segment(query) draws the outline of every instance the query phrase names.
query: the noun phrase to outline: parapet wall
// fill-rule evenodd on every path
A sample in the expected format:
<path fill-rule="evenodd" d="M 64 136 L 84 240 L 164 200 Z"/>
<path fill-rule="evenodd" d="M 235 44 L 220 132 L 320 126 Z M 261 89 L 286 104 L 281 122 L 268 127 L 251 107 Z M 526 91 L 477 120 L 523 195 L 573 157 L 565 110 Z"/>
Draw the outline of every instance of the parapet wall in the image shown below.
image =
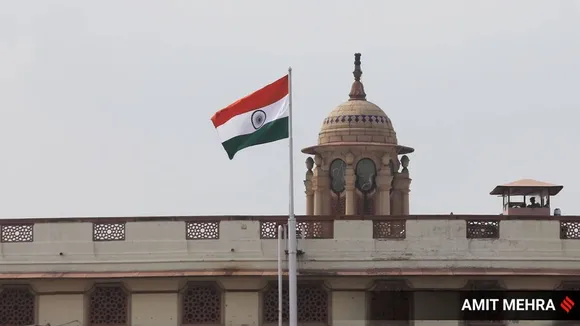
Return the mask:
<path fill-rule="evenodd" d="M 285 216 L 239 217 L 217 217 L 167 217 L 72 219 L 26 219 L 1 221 L 0 273 L 111 272 L 189 271 L 210 271 L 277 270 L 277 226 L 285 223 Z M 564 216 L 539 219 L 544 217 L 500 216 L 453 216 L 399 216 L 353 217 L 299 216 L 300 237 L 297 248 L 304 252 L 299 258 L 299 267 L 303 272 L 352 270 L 411 269 L 539 269 L 544 268 L 577 269 L 580 264 L 580 229 L 580 217 Z"/>

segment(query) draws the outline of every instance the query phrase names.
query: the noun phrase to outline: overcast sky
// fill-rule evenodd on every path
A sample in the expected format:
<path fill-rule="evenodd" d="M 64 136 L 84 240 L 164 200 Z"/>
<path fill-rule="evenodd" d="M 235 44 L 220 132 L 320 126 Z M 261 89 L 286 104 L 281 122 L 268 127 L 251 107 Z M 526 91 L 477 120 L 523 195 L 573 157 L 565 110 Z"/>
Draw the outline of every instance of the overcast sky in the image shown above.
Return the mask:
<path fill-rule="evenodd" d="M 564 190 L 551 202 L 566 214 L 580 214 L 580 130 L 580 1 L 534 0 L 340 1 L 248 1 L 28 1 L 6 0 L 0 3 L 0 217 L 113 216 L 136 215 L 287 214 L 288 178 L 287 140 L 247 149 L 230 162 L 209 119 L 216 110 L 284 75 L 291 64 L 294 74 L 295 178 L 297 214 L 306 212 L 303 183 L 306 156 L 298 150 L 316 143 L 322 120 L 335 106 L 348 99 L 353 69 L 353 53 L 362 52 L 363 80 L 369 100 L 380 106 L 392 120 L 400 143 L 417 149 L 410 157 L 411 213 L 500 213 L 502 201 L 488 195 L 495 185 L 528 178 L 565 185 Z"/>

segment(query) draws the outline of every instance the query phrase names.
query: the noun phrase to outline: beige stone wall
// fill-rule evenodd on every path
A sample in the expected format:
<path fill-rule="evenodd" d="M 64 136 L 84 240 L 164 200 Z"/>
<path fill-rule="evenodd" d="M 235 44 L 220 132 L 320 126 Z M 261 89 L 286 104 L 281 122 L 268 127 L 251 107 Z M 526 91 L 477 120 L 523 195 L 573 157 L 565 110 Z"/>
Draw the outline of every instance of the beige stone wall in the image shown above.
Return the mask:
<path fill-rule="evenodd" d="M 89 222 L 38 223 L 34 225 L 34 238 L 32 242 L 0 243 L 0 273 L 32 273 L 38 277 L 41 273 L 68 272 L 84 273 L 97 272 L 138 272 L 188 270 L 232 270 L 255 269 L 276 270 L 276 239 L 260 239 L 260 222 L 255 220 L 234 220 L 219 222 L 219 238 L 203 240 L 185 240 L 186 221 L 127 222 L 125 226 L 124 239 L 117 241 L 93 242 L 93 224 Z M 378 268 L 409 269 L 462 267 L 467 268 L 545 268 L 576 269 L 580 260 L 580 241 L 560 239 L 560 225 L 558 220 L 501 220 L 499 239 L 466 239 L 466 221 L 458 219 L 423 220 L 407 220 L 405 239 L 373 239 L 373 220 L 333 220 L 333 235 L 331 239 L 300 239 L 298 245 L 305 253 L 299 260 L 299 270 L 320 271 L 354 269 L 366 270 Z M 82 325 L 87 323 L 87 295 L 95 285 L 102 282 L 123 284 L 129 296 L 129 320 L 133 326 L 181 325 L 181 294 L 188 281 L 217 281 L 223 294 L 222 325 L 262 325 L 263 305 L 263 292 L 270 279 L 255 277 L 191 278 L 175 277 L 171 278 L 136 278 L 89 280 L 84 279 L 20 280 L 2 280 L 4 284 L 30 285 L 36 294 L 36 319 L 38 323 L 57 325 L 76 320 Z M 365 321 L 368 309 L 367 293 L 375 279 L 371 277 L 347 278 L 313 278 L 324 281 L 329 292 L 328 305 L 332 325 L 367 325 Z M 563 280 L 555 277 L 504 277 L 499 281 L 507 289 L 553 289 Z M 469 279 L 463 277 L 417 277 L 407 277 L 408 285 L 415 288 L 462 288 Z M 523 325 L 545 325 L 545 322 L 519 322 Z M 416 321 L 414 325 L 431 325 L 435 322 Z M 442 322 L 438 325 L 456 325 L 456 322 Z"/>
<path fill-rule="evenodd" d="M 28 284 L 37 295 L 37 321 L 41 324 L 57 325 L 77 320 L 82 325 L 87 325 L 88 294 L 95 284 L 110 283 L 121 284 L 125 287 L 130 298 L 129 319 L 132 326 L 173 326 L 181 325 L 181 304 L 180 293 L 188 281 L 217 281 L 223 292 L 222 324 L 229 326 L 262 326 L 262 294 L 268 280 L 257 278 L 248 278 L 231 277 L 216 279 L 191 279 L 175 278 L 153 279 L 87 280 L 40 280 L 28 282 L 22 281 L 6 281 L 1 285 Z M 380 279 L 366 278 L 328 278 L 323 280 L 328 290 L 328 309 L 330 318 L 329 322 L 334 326 L 366 326 L 368 310 L 367 290 L 372 289 Z M 499 281 L 504 286 L 510 289 L 555 289 L 563 279 L 544 277 L 505 277 Z M 457 289 L 466 285 L 468 279 L 459 277 L 418 277 L 406 278 L 405 283 L 412 288 L 428 288 Z M 413 325 L 458 325 L 457 321 L 415 321 Z M 420 302 L 414 302 L 415 309 L 437 309 L 442 307 L 426 307 Z M 550 325 L 545 322 L 528 322 L 520 321 L 520 325 Z"/>
<path fill-rule="evenodd" d="M 38 315 L 37 317 L 40 324 L 45 325 L 49 323 L 52 325 L 58 325 L 77 320 L 82 324 L 85 318 L 85 299 L 83 294 L 47 294 L 38 296 Z"/>
<path fill-rule="evenodd" d="M 225 299 L 225 325 L 230 326 L 245 325 L 252 326 L 256 326 L 260 324 L 260 293 L 256 291 L 248 292 L 226 292 Z"/>
<path fill-rule="evenodd" d="M 219 225 L 219 239 L 201 240 L 185 240 L 186 221 L 169 221 L 165 222 L 127 222 L 124 241 L 93 242 L 92 223 L 88 222 L 34 224 L 34 242 L 0 243 L 0 272 L 32 272 L 36 273 L 53 272 L 138 272 L 174 270 L 228 270 L 255 269 L 277 270 L 277 239 L 260 239 L 260 221 L 222 221 Z M 560 240 L 560 223 L 554 220 L 504 220 L 500 222 L 500 239 L 466 239 L 466 221 L 454 220 L 407 220 L 405 239 L 373 239 L 373 220 L 334 220 L 334 239 L 305 239 L 299 241 L 299 248 L 306 253 L 299 258 L 299 267 L 303 269 L 318 270 L 385 268 L 447 268 L 451 266 L 461 268 L 544 268 L 575 269 L 580 262 L 580 240 Z"/>
<path fill-rule="evenodd" d="M 168 326 L 179 325 L 179 302 L 177 293 L 144 293 L 142 294 L 132 294 L 131 297 L 131 313 L 130 313 L 132 325 L 137 326 L 153 326 L 166 325 Z"/>

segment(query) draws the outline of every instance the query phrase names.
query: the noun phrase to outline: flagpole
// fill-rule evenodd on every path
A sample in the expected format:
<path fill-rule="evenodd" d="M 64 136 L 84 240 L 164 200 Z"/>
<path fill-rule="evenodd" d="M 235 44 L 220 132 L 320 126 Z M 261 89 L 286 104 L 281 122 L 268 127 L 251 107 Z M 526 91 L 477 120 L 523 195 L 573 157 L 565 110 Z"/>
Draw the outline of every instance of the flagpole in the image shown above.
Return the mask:
<path fill-rule="evenodd" d="M 289 203 L 288 236 L 288 250 L 289 288 L 289 326 L 297 326 L 297 257 L 296 224 L 296 220 L 294 212 L 294 185 L 293 181 L 294 177 L 293 158 L 293 151 L 292 112 L 292 70 L 291 66 L 288 70 L 288 81 L 289 103 L 289 157 Z"/>
<path fill-rule="evenodd" d="M 283 276 L 282 259 L 283 251 L 282 246 L 284 237 L 283 236 L 283 226 L 279 224 L 278 229 L 278 302 L 278 325 L 281 326 L 283 325 Z"/>

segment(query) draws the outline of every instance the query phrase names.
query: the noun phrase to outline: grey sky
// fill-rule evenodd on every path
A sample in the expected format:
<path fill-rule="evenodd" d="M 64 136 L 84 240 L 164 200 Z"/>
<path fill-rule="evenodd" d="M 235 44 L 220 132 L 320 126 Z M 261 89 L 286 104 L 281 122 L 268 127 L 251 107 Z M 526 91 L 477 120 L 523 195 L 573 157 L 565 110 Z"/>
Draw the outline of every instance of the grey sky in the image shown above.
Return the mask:
<path fill-rule="evenodd" d="M 580 98 L 580 1 L 533 0 L 429 1 L 200 1 L 27 1 L 7 0 L 0 2 L 0 217 L 249 214 L 287 214 L 287 141 L 246 149 L 230 162 L 209 119 L 215 111 L 283 75 L 290 64 L 294 70 L 296 213 L 304 213 L 304 156 L 298 149 L 315 144 L 323 118 L 337 105 L 346 100 L 351 85 L 353 52 L 362 52 L 363 80 L 369 100 L 381 106 L 393 121 L 400 143 L 415 148 L 409 167 L 412 179 L 411 213 L 500 213 L 501 202 L 487 194 L 495 185 L 525 178 L 564 184 L 564 190 L 552 202 L 566 214 L 580 214 L 579 138 Z"/>

